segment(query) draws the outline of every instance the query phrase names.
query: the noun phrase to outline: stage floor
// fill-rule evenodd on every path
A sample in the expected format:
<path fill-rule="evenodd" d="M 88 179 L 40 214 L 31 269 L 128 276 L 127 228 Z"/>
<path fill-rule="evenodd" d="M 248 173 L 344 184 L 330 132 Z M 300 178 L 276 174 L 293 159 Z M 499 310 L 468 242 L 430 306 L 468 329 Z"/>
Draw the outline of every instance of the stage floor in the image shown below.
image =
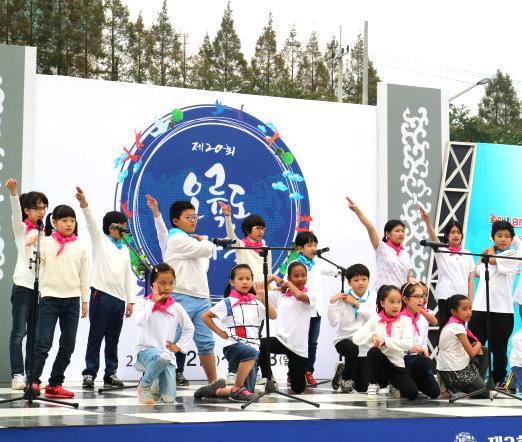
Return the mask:
<path fill-rule="evenodd" d="M 138 404 L 135 389 L 112 391 L 100 394 L 95 391 L 82 390 L 79 383 L 65 385 L 76 393 L 74 401 L 79 403 L 79 409 L 40 402 L 35 402 L 31 407 L 24 401 L 0 405 L 0 428 L 27 428 L 73 426 L 124 425 L 142 424 L 226 422 L 338 420 L 441 418 L 462 417 L 466 418 L 499 417 L 519 417 L 522 413 L 522 401 L 500 396 L 493 401 L 482 399 L 470 399 L 451 404 L 446 400 L 432 400 L 420 398 L 412 402 L 405 399 L 391 399 L 386 396 L 374 401 L 366 401 L 366 394 L 343 394 L 332 391 L 329 384 L 307 389 L 300 397 L 320 403 L 320 409 L 273 394 L 265 397 L 259 403 L 253 404 L 245 410 L 240 409 L 241 404 L 220 399 L 212 400 L 195 400 L 192 392 L 202 384 L 193 382 L 190 387 L 179 388 L 175 405 L 156 404 L 151 406 Z M 0 389 L 0 398 L 5 399 L 23 395 L 5 387 Z"/>

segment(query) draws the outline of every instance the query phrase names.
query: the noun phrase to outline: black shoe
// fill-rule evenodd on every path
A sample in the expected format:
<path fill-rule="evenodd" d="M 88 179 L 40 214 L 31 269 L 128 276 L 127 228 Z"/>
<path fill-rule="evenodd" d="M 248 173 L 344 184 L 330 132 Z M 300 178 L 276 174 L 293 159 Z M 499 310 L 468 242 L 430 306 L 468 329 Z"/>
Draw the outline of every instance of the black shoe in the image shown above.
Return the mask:
<path fill-rule="evenodd" d="M 219 379 L 211 384 L 201 387 L 194 392 L 194 398 L 196 399 L 209 398 L 213 398 L 217 397 L 217 390 L 226 387 L 226 381 L 223 379 Z"/>
<path fill-rule="evenodd" d="M 124 387 L 124 385 L 122 381 L 118 378 L 116 374 L 114 374 L 109 377 L 110 378 L 104 379 L 104 388 L 120 388 Z"/>
<path fill-rule="evenodd" d="M 337 362 L 335 373 L 331 381 L 332 387 L 334 390 L 338 390 L 341 385 L 342 375 L 343 370 L 344 372 L 345 364 L 341 362 Z"/>
<path fill-rule="evenodd" d="M 184 376 L 182 372 L 178 372 L 177 374 L 176 372 L 176 385 L 179 386 L 189 386 L 189 382 Z"/>
<path fill-rule="evenodd" d="M 91 375 L 83 375 L 83 379 L 82 386 L 83 389 L 93 390 L 94 388 L 94 377 Z"/>

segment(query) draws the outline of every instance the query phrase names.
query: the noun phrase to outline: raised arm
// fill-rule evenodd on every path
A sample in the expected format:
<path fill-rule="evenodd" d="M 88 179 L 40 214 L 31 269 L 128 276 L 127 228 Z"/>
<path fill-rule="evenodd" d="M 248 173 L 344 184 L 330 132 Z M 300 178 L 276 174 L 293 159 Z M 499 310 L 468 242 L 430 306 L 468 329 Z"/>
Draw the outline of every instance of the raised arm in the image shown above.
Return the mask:
<path fill-rule="evenodd" d="M 349 209 L 353 211 L 362 223 L 366 228 L 368 232 L 369 238 L 375 250 L 378 248 L 380 242 L 380 238 L 375 228 L 371 222 L 367 218 L 357 205 L 356 206 L 355 202 L 348 197 L 346 197 L 348 204 Z"/>
<path fill-rule="evenodd" d="M 234 245 L 239 245 L 239 239 L 235 233 L 235 230 L 232 222 L 231 215 L 231 210 L 230 206 L 221 201 L 219 202 L 218 202 L 222 210 L 222 212 L 225 217 L 226 237 L 235 240 L 236 244 Z"/>
<path fill-rule="evenodd" d="M 419 205 L 419 209 L 420 215 L 422 219 L 426 225 L 430 239 L 433 241 L 437 241 L 439 240 L 434 227 L 430 219 L 429 214 L 425 209 L 423 206 Z"/>
<path fill-rule="evenodd" d="M 162 253 L 163 259 L 167 248 L 168 236 L 168 230 L 164 222 L 160 212 L 157 200 L 150 195 L 146 195 L 147 202 L 147 206 L 151 211 L 153 215 L 158 240 L 160 247 Z"/>

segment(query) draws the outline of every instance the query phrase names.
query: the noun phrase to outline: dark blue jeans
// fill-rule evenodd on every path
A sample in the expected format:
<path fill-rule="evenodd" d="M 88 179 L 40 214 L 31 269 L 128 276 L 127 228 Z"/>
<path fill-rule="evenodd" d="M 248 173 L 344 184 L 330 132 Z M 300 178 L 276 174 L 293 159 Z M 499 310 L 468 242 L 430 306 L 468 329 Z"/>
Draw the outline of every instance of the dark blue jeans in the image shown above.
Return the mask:
<path fill-rule="evenodd" d="M 314 372 L 314 368 L 316 357 L 318 338 L 319 338 L 321 321 L 321 316 L 315 317 L 310 317 L 310 323 L 308 341 L 308 358 L 306 368 L 306 372 Z"/>
<path fill-rule="evenodd" d="M 105 365 L 104 380 L 107 380 L 112 375 L 116 373 L 118 366 L 118 351 L 117 353 L 119 339 L 122 328 L 125 309 L 125 302 L 104 292 L 91 288 L 91 293 L 89 311 L 90 326 L 85 359 L 86 367 L 81 374 L 86 375 L 91 375 L 96 378 L 99 368 L 101 343 L 105 338 Z"/>
<path fill-rule="evenodd" d="M 40 383 L 40 379 L 49 351 L 52 346 L 55 328 L 58 321 L 61 333 L 59 341 L 59 348 L 54 362 L 49 380 L 49 386 L 53 387 L 58 386 L 63 384 L 65 371 L 69 364 L 71 356 L 74 350 L 80 310 L 80 297 L 66 298 L 44 297 L 40 300 L 39 309 L 39 319 L 36 350 L 35 354 L 33 378 L 34 382 Z"/>
<path fill-rule="evenodd" d="M 12 308 L 12 328 L 10 338 L 10 353 L 11 375 L 19 374 L 23 375 L 29 371 L 32 340 L 33 340 L 32 331 L 30 326 L 33 307 L 37 301 L 37 296 L 34 290 L 21 286 L 13 285 L 11 298 Z M 24 370 L 24 364 L 22 347 L 23 339 L 27 334 L 26 348 L 25 373 Z"/>

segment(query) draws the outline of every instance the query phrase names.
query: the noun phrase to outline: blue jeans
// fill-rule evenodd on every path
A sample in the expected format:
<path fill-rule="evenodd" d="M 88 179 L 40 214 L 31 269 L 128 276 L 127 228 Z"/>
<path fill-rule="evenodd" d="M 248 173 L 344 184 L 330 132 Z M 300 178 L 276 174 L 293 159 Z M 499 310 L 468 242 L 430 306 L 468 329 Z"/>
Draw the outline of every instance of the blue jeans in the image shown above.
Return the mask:
<path fill-rule="evenodd" d="M 31 345 L 33 340 L 32 331 L 30 327 L 32 311 L 37 301 L 37 296 L 34 290 L 21 286 L 13 285 L 11 298 L 12 308 L 12 328 L 10 338 L 10 354 L 11 376 L 19 374 L 29 373 L 30 365 Z M 23 339 L 27 334 L 26 348 L 25 373 L 24 370 L 24 364 L 22 348 Z"/>
<path fill-rule="evenodd" d="M 118 344 L 123 322 L 123 318 L 125 311 L 125 302 L 104 292 L 92 288 L 91 293 L 89 311 L 90 326 L 85 359 L 86 367 L 81 374 L 86 375 L 90 375 L 95 378 L 99 370 L 100 350 L 102 341 L 105 337 L 105 365 L 104 380 L 108 380 L 110 376 L 116 373 L 118 366 Z"/>
<path fill-rule="evenodd" d="M 35 354 L 33 378 L 34 382 L 40 383 L 40 377 L 43 371 L 44 365 L 52 345 L 56 323 L 59 322 L 61 334 L 59 341 L 59 348 L 54 362 L 49 380 L 49 386 L 53 387 L 58 386 L 63 384 L 65 371 L 69 364 L 71 356 L 74 350 L 80 310 L 80 297 L 66 298 L 45 297 L 41 299 L 39 306 L 39 321 L 36 350 Z"/>
<path fill-rule="evenodd" d="M 314 367 L 316 359 L 317 345 L 320 332 L 321 319 L 320 315 L 316 317 L 310 317 L 310 323 L 308 339 L 308 358 L 306 368 L 306 372 L 314 372 Z"/>
<path fill-rule="evenodd" d="M 517 391 L 517 392 L 522 393 L 522 367 L 515 366 L 511 366 L 511 370 L 515 378 L 515 383 Z"/>
<path fill-rule="evenodd" d="M 156 378 L 159 382 L 159 391 L 160 395 L 168 395 L 175 399 L 176 395 L 176 375 L 175 366 L 170 363 L 170 356 L 167 352 L 163 351 L 158 348 L 148 348 L 138 352 L 135 367 L 138 371 L 145 372 L 140 381 L 141 387 L 150 387 Z M 166 358 L 161 358 L 163 352 Z"/>
<path fill-rule="evenodd" d="M 229 372 L 237 373 L 240 362 L 245 362 L 254 359 L 257 361 L 259 354 L 258 350 L 248 345 L 240 343 L 237 343 L 223 348 L 223 353 L 229 364 Z M 257 365 L 255 364 L 245 380 L 245 388 L 251 392 L 254 392 L 257 372 Z"/>

